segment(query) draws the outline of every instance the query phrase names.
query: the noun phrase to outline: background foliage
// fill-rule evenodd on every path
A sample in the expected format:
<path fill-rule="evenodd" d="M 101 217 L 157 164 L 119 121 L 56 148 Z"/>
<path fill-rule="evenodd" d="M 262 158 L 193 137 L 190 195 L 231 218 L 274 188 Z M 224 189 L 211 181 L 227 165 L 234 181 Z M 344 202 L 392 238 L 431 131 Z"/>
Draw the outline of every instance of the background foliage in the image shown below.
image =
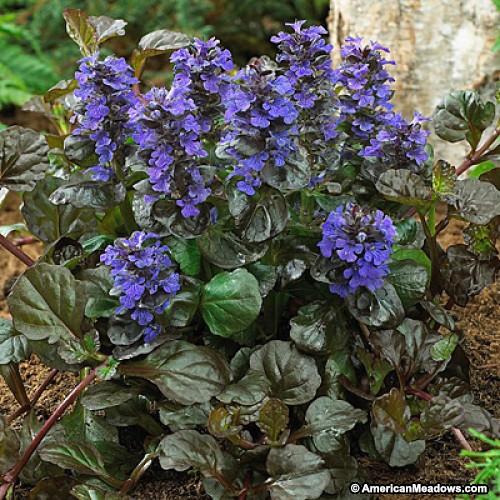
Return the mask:
<path fill-rule="evenodd" d="M 254 56 L 265 54 L 272 55 L 275 49 L 269 41 L 270 36 L 285 22 L 297 19 L 307 19 L 315 24 L 323 24 L 328 12 L 329 0 L 239 0 L 145 0 L 138 2 L 134 0 L 107 1 L 103 0 L 0 0 L 0 110 L 9 105 L 21 105 L 33 94 L 40 94 L 62 78 L 71 78 L 75 68 L 74 62 L 79 56 L 78 48 L 67 37 L 64 21 L 60 14 L 66 7 L 79 8 L 96 16 L 105 15 L 115 18 L 126 18 L 128 23 L 126 36 L 111 45 L 114 52 L 125 56 L 129 55 L 142 35 L 157 29 L 170 29 L 205 38 L 214 35 L 226 46 L 231 48 L 236 62 L 241 65 Z M 147 77 L 155 79 L 167 60 L 162 58 L 154 61 Z"/>

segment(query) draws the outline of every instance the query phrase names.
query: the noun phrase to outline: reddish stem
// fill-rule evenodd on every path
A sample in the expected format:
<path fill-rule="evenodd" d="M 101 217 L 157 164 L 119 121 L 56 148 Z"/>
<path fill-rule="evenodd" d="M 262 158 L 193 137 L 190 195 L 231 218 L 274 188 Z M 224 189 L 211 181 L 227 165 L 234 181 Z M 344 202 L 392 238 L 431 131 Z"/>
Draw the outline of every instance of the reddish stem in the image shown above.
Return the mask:
<path fill-rule="evenodd" d="M 38 239 L 32 236 L 30 236 L 26 237 L 18 238 L 14 240 L 14 244 L 19 247 L 19 246 L 28 245 L 36 243 L 40 242 L 39 241 Z"/>
<path fill-rule="evenodd" d="M 29 267 L 34 265 L 35 261 L 34 261 L 24 252 L 8 239 L 2 235 L 0 235 L 0 245 L 3 247 Z"/>
<path fill-rule="evenodd" d="M 246 500 L 248 492 L 251 486 L 251 473 L 250 471 L 245 475 L 244 487 L 243 489 L 238 496 L 238 500 Z"/>
<path fill-rule="evenodd" d="M 350 392 L 365 400 L 372 401 L 376 398 L 372 395 L 367 393 L 356 387 L 352 384 L 350 382 L 345 376 L 341 375 L 338 379 L 341 385 Z"/>
<path fill-rule="evenodd" d="M 30 404 L 28 405 L 22 406 L 16 410 L 16 411 L 6 418 L 6 423 L 9 424 L 14 420 L 23 414 L 33 408 L 47 387 L 55 377 L 59 371 L 57 369 L 53 369 L 39 387 L 38 387 L 30 400 Z"/>
<path fill-rule="evenodd" d="M 28 462 L 35 451 L 43 439 L 54 425 L 64 413 L 73 403 L 84 389 L 93 382 L 96 377 L 96 373 L 93 369 L 70 393 L 59 405 L 42 427 L 36 435 L 19 460 L 2 478 L 4 482 L 0 487 L 0 500 L 4 500 L 9 489 L 16 481 L 23 468 Z"/>
<path fill-rule="evenodd" d="M 453 427 L 452 426 L 451 430 L 454 436 L 460 445 L 465 449 L 472 452 L 472 448 L 469 443 L 460 429 Z M 411 387 L 407 387 L 406 390 L 407 393 L 414 395 L 424 400 L 429 401 L 433 399 L 432 395 L 422 390 Z"/>
<path fill-rule="evenodd" d="M 488 150 L 500 135 L 500 128 L 497 128 L 489 138 L 485 142 L 470 158 L 466 158 L 458 168 L 457 166 L 456 173 L 458 177 L 472 166 L 480 162 L 483 156 Z"/>

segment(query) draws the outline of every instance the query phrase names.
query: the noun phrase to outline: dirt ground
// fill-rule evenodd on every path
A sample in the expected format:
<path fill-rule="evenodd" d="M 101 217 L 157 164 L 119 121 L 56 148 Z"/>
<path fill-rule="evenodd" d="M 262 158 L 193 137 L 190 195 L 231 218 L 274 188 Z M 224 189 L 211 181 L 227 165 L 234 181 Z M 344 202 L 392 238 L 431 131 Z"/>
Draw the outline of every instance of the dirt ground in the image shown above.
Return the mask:
<path fill-rule="evenodd" d="M 477 402 L 500 418 L 500 405 L 498 396 L 500 389 L 500 284 L 497 283 L 470 302 L 466 309 L 454 308 L 460 320 L 459 325 L 464 332 L 464 348 L 469 356 L 472 388 Z M 422 482 L 427 484 L 442 483 L 467 484 L 475 474 L 464 466 L 466 461 L 459 457 L 460 448 L 449 434 L 430 443 L 417 464 L 399 469 L 392 469 L 382 463 L 371 461 L 365 457 L 360 457 L 360 468 L 364 470 L 368 481 L 377 484 Z M 153 467 L 132 495 L 133 499 L 156 500 L 199 499 L 209 498 L 203 494 L 200 482 L 194 475 L 161 471 L 160 467 Z M 76 376 L 69 374 L 58 374 L 39 401 L 37 409 L 40 416 L 47 416 L 76 383 Z M 25 266 L 0 247 L 0 316 L 9 317 L 4 297 L 13 278 L 24 270 Z M 21 364 L 21 373 L 30 394 L 49 373 L 50 369 L 42 365 L 36 358 Z M 11 193 L 4 207 L 0 209 L 0 226 L 21 221 L 18 209 L 19 199 Z M 15 401 L 4 383 L 0 380 L 0 412 L 7 415 L 17 408 Z M 460 241 L 459 225 L 454 225 L 441 242 L 445 246 Z M 41 251 L 35 244 L 22 248 L 34 258 Z M 395 500 L 398 495 L 379 497 Z M 432 498 L 448 499 L 452 497 L 434 496 Z M 478 443 L 473 443 L 474 448 L 479 447 Z M 410 495 L 400 498 L 411 499 Z"/>

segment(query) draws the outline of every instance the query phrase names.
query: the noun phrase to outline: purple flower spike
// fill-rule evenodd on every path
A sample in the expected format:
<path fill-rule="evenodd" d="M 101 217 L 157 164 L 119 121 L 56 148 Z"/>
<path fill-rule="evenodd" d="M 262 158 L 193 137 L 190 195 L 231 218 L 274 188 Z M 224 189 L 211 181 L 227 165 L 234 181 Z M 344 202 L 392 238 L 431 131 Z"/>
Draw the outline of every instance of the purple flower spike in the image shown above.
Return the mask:
<path fill-rule="evenodd" d="M 145 158 L 149 165 L 148 174 L 152 193 L 147 194 L 147 199 L 157 199 L 163 196 L 174 200 L 181 209 L 182 216 L 186 218 L 196 217 L 200 211 L 198 207 L 211 195 L 210 180 L 201 174 L 199 167 L 208 155 L 204 143 L 204 139 L 217 139 L 213 121 L 221 114 L 221 95 L 228 95 L 229 80 L 228 71 L 232 70 L 233 65 L 230 52 L 219 47 L 219 41 L 212 39 L 205 42 L 196 38 L 190 47 L 179 49 L 172 54 L 171 60 L 174 64 L 174 77 L 171 89 L 154 88 L 144 96 L 144 101 L 135 112 L 136 125 L 133 137 L 139 145 L 140 154 Z"/>
<path fill-rule="evenodd" d="M 374 291 L 382 286 L 384 278 L 389 273 L 388 264 L 396 231 L 391 219 L 380 210 L 372 211 L 366 211 L 354 204 L 339 207 L 330 213 L 322 228 L 323 239 L 318 243 L 322 256 L 332 261 L 335 268 L 335 282 L 330 284 L 330 291 L 344 298 L 354 293 L 361 287 Z"/>
<path fill-rule="evenodd" d="M 128 239 L 120 238 L 106 248 L 100 259 L 102 263 L 111 268 L 111 274 L 114 280 L 114 290 L 119 296 L 120 305 L 116 312 L 120 314 L 128 313 L 132 319 L 144 328 L 143 333 L 145 342 L 150 343 L 161 331 L 161 327 L 156 320 L 156 315 L 162 313 L 170 305 L 172 298 L 180 291 L 180 278 L 171 259 L 169 247 L 161 244 L 156 234 L 136 231 Z"/>
<path fill-rule="evenodd" d="M 94 180 L 106 182 L 114 177 L 114 172 L 110 164 L 119 149 L 131 133 L 132 127 L 130 120 L 130 111 L 139 103 L 131 87 L 139 81 L 133 76 L 133 71 L 123 58 L 118 58 L 110 56 L 102 61 L 98 60 L 98 54 L 82 59 L 75 77 L 80 87 L 74 93 L 80 102 L 72 119 L 77 126 L 71 135 L 89 137 L 95 144 L 95 149 L 99 162 L 96 166 L 89 168 Z"/>

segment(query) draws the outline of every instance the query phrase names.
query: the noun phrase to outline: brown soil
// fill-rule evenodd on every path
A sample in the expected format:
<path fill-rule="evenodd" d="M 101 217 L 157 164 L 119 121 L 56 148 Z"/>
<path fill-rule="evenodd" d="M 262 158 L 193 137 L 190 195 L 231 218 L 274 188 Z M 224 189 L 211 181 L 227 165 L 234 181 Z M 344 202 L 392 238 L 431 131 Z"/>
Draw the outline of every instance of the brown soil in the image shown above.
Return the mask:
<path fill-rule="evenodd" d="M 496 416 L 500 418 L 500 370 L 499 358 L 500 352 L 500 284 L 496 283 L 476 298 L 464 309 L 454 308 L 460 319 L 459 325 L 465 334 L 463 346 L 469 358 L 471 382 L 476 401 L 482 405 Z M 460 449 L 451 436 L 447 435 L 430 443 L 417 464 L 399 469 L 390 468 L 382 463 L 372 461 L 363 456 L 360 460 L 360 466 L 367 476 L 368 481 L 379 484 L 404 484 L 419 482 L 427 484 L 441 483 L 468 484 L 475 474 L 464 467 L 466 461 L 458 456 Z M 194 475 L 162 471 L 154 466 L 131 496 L 135 499 L 146 500 L 205 499 L 200 482 Z M 66 373 L 57 375 L 37 404 L 38 415 L 46 417 L 78 381 L 74 375 Z M 0 248 L 0 316 L 8 317 L 8 313 L 2 292 L 13 278 L 25 269 L 24 265 Z M 33 392 L 51 370 L 33 358 L 21 365 L 21 373 L 29 393 Z M 18 209 L 19 198 L 11 194 L 0 212 L 0 226 L 21 221 Z M 17 408 L 17 404 L 4 383 L 0 380 L 0 413 L 9 414 Z M 460 224 L 454 224 L 447 232 L 441 243 L 445 247 L 452 243 L 460 243 Z M 36 245 L 22 248 L 32 257 L 39 255 L 41 249 Z M 383 495 L 379 498 L 393 499 L 402 498 L 409 500 L 412 496 Z M 479 448 L 479 443 L 473 443 L 474 448 Z M 453 497 L 432 496 L 443 499 Z"/>

